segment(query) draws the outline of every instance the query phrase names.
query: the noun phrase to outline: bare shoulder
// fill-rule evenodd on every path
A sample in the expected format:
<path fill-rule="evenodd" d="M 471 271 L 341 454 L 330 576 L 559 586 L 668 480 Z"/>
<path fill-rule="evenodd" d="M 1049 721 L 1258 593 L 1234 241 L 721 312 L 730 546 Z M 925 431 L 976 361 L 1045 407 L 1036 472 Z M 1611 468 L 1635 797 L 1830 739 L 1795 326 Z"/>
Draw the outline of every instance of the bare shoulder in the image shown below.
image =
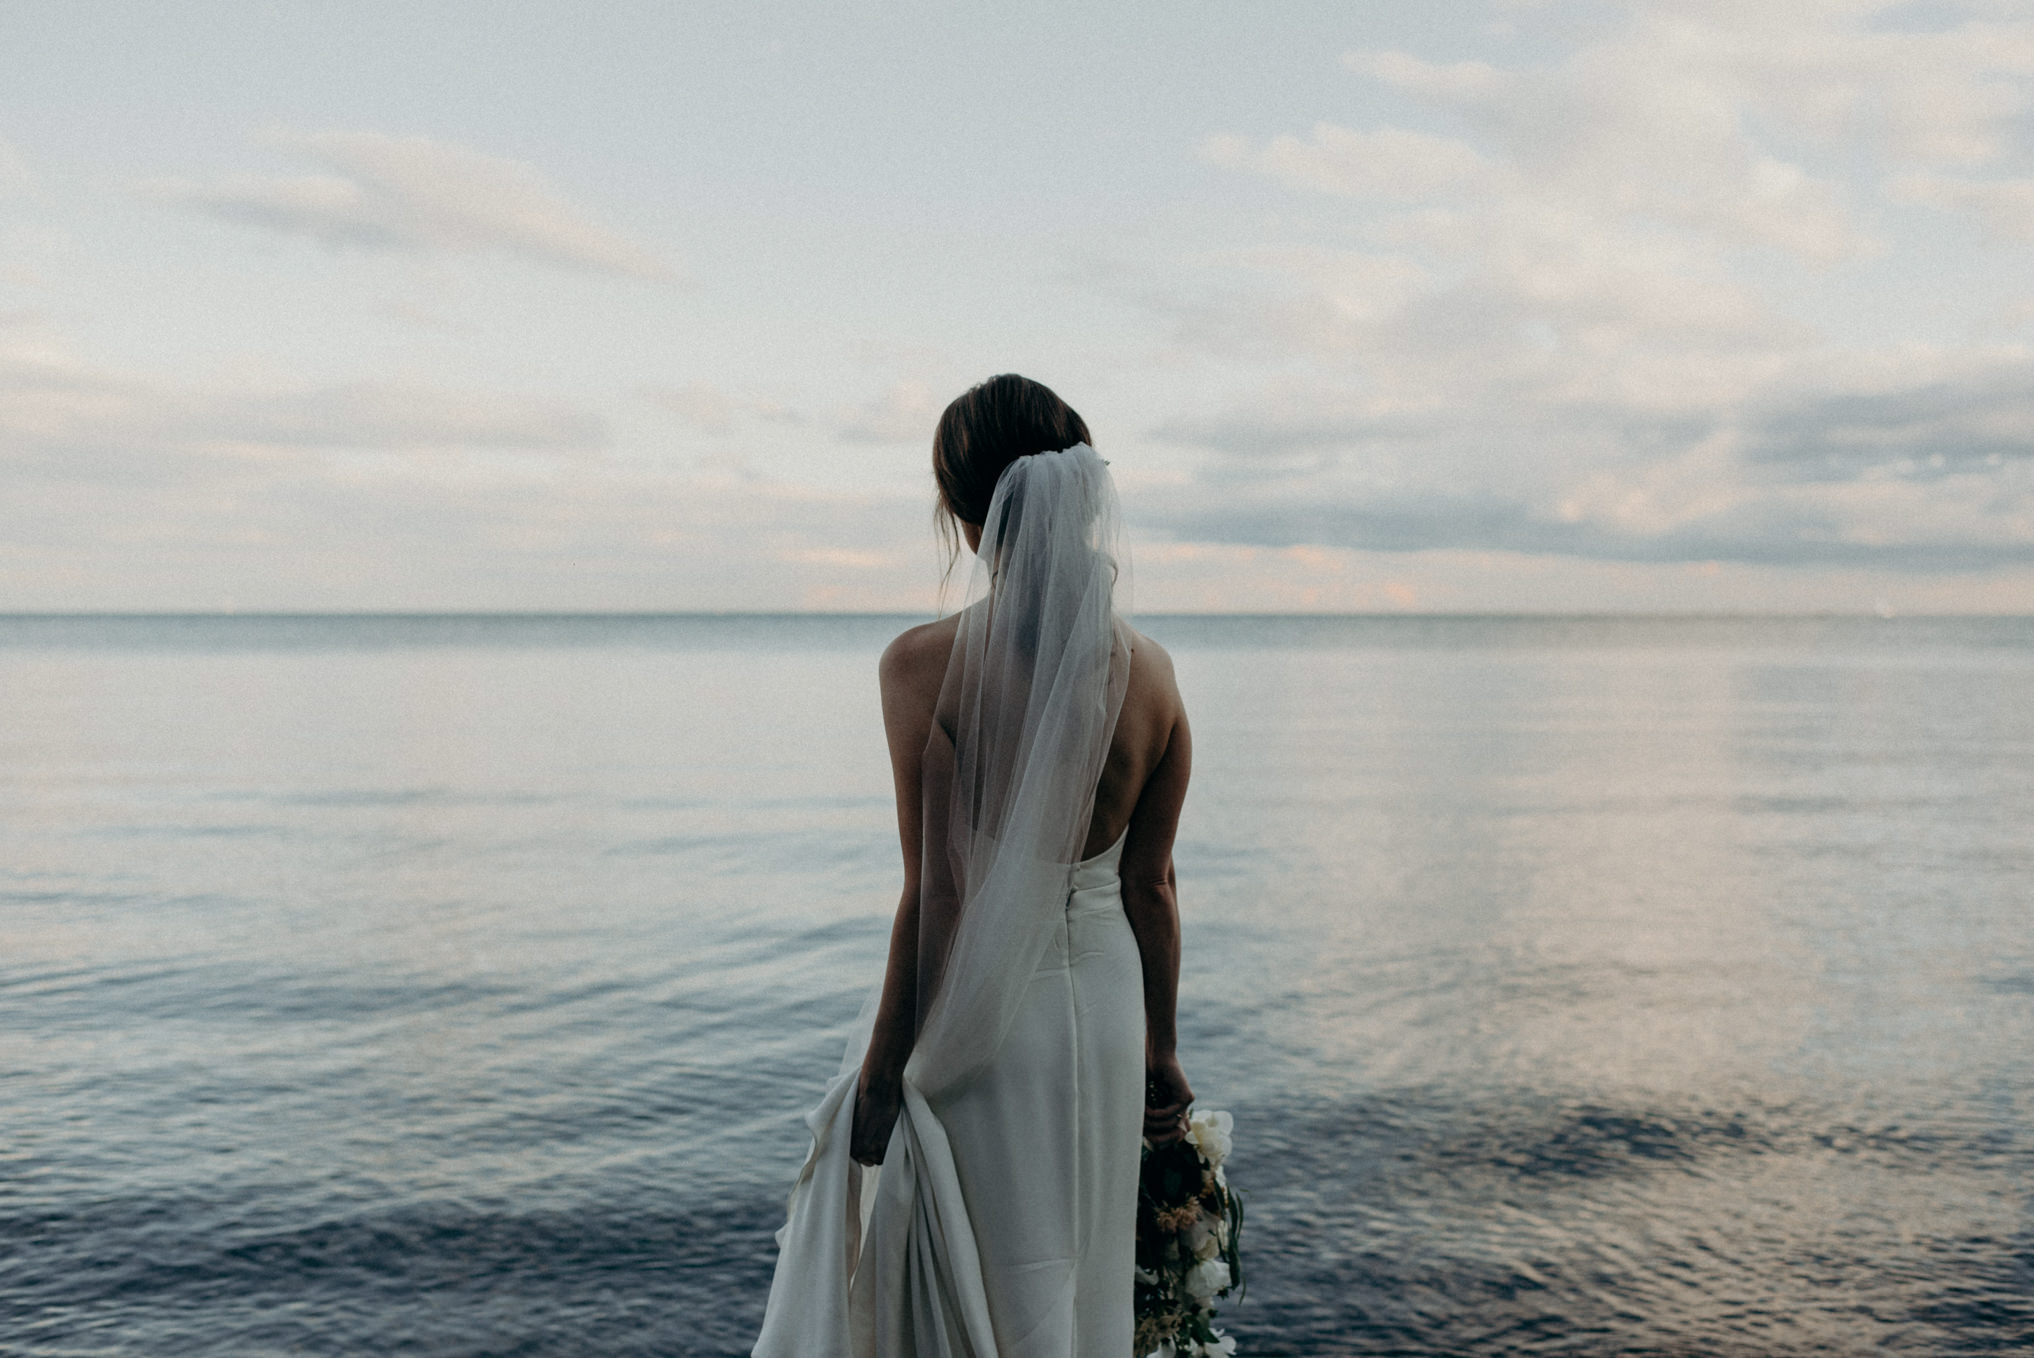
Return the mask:
<path fill-rule="evenodd" d="M 924 706 L 928 712 L 934 702 L 950 656 L 958 624 L 957 615 L 906 629 L 889 643 L 879 661 L 879 678 L 886 705 Z"/>
<path fill-rule="evenodd" d="M 1129 682 L 1132 689 L 1168 707 L 1178 707 L 1179 698 L 1172 658 L 1165 648 L 1142 633 L 1132 629 L 1133 644 Z"/>

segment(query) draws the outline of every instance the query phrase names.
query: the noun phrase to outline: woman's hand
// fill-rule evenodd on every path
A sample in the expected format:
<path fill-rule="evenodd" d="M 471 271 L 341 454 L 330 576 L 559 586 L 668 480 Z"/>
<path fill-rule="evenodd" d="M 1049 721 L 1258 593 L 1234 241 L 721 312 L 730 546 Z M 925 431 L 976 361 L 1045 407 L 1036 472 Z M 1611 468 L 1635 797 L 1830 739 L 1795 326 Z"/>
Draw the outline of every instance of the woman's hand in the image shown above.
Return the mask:
<path fill-rule="evenodd" d="M 1168 1054 L 1162 1057 L 1147 1057 L 1147 1080 L 1145 1096 L 1144 1135 L 1154 1146 L 1167 1145 L 1179 1139 L 1185 1132 L 1186 1115 L 1194 1096 L 1175 1055 Z"/>
<path fill-rule="evenodd" d="M 858 1080 L 853 1117 L 850 1149 L 851 1157 L 860 1164 L 874 1166 L 882 1164 L 901 1105 L 901 1085 L 897 1079 L 873 1078 L 865 1067 Z"/>

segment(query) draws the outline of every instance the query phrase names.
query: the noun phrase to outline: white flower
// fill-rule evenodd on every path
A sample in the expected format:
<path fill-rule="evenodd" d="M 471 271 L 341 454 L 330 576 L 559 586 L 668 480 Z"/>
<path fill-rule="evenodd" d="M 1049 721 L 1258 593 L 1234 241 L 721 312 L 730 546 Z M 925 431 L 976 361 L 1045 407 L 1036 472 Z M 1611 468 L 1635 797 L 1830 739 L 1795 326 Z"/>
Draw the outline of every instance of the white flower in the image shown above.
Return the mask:
<path fill-rule="evenodd" d="M 1211 1166 L 1219 1170 L 1231 1149 L 1233 1118 L 1227 1111 L 1196 1111 L 1191 1115 L 1188 1137 Z"/>
<path fill-rule="evenodd" d="M 1186 1291 L 1195 1299 L 1205 1301 L 1230 1285 L 1230 1274 L 1227 1264 L 1219 1258 L 1211 1258 L 1197 1263 L 1187 1275 L 1185 1281 Z"/>
<path fill-rule="evenodd" d="M 1215 1342 L 1211 1344 L 1204 1344 L 1192 1340 L 1192 1352 L 1195 1358 L 1233 1358 L 1237 1348 L 1236 1340 L 1217 1329 Z"/>
<path fill-rule="evenodd" d="M 1196 1260 L 1205 1260 L 1218 1254 L 1222 1243 L 1219 1232 L 1220 1218 L 1212 1220 L 1206 1215 L 1201 1215 L 1188 1230 L 1188 1245 Z"/>

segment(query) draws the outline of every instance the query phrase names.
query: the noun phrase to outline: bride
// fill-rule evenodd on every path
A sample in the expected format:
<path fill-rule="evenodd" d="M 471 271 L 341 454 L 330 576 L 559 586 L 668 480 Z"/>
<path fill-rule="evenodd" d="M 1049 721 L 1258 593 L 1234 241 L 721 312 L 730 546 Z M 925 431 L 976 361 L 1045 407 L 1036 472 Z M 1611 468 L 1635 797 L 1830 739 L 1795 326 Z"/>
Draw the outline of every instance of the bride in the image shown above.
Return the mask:
<path fill-rule="evenodd" d="M 1006 374 L 966 391 L 943 412 L 932 446 L 943 531 L 957 527 L 976 557 L 968 604 L 957 614 L 902 633 L 885 652 L 879 670 L 905 877 L 882 984 L 852 1035 L 841 1071 L 806 1120 L 814 1142 L 793 1191 L 756 1358 L 1127 1358 L 1132 1353 L 1134 1254 L 1141 1139 L 1176 1140 L 1192 1095 L 1173 1050 L 1179 939 L 1171 849 L 1189 775 L 1191 741 L 1167 655 L 1115 614 L 1117 508 L 1113 484 L 1081 418 L 1044 385 Z"/>

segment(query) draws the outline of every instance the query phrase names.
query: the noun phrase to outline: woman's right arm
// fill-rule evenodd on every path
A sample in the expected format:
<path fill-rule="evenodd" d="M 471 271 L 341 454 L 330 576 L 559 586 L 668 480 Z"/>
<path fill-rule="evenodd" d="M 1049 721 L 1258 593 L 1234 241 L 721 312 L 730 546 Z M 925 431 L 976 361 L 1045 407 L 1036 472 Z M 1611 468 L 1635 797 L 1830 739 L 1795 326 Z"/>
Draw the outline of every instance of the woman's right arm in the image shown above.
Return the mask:
<path fill-rule="evenodd" d="M 925 700 L 923 665 L 906 635 L 886 649 L 879 667 L 883 712 L 892 770 L 905 879 L 894 921 L 882 994 L 859 1075 L 850 1153 L 858 1163 L 881 1164 L 901 1103 L 901 1075 L 913 1045 L 916 1026 L 921 849 L 923 836 L 921 762 L 931 723 L 931 703 Z"/>

